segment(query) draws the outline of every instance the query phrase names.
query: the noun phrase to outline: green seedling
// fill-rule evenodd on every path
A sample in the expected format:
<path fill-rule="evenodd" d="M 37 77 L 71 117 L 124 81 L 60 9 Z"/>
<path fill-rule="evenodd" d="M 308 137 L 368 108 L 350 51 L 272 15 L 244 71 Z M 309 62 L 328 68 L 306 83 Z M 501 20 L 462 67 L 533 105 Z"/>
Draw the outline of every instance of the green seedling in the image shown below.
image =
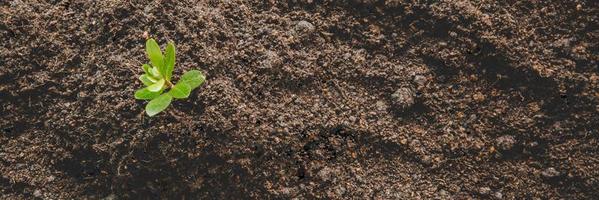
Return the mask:
<path fill-rule="evenodd" d="M 167 108 L 173 99 L 183 99 L 188 98 L 192 90 L 202 85 L 205 80 L 205 76 L 198 70 L 193 70 L 186 72 L 181 76 L 179 81 L 175 84 L 171 83 L 172 74 L 175 64 L 175 47 L 173 43 L 169 41 L 163 54 L 157 42 L 153 39 L 148 39 L 146 42 L 146 53 L 151 63 L 142 65 L 143 70 L 145 73 L 138 78 L 146 87 L 136 91 L 134 95 L 136 99 L 145 100 L 150 100 L 150 101 L 145 108 L 147 115 L 154 116 Z"/>

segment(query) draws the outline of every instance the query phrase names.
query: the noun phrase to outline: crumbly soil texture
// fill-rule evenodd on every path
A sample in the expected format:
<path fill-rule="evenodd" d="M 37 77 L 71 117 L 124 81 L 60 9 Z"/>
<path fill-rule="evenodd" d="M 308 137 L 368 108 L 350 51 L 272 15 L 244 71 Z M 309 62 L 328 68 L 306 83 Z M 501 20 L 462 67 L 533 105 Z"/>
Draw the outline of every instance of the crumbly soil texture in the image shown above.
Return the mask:
<path fill-rule="evenodd" d="M 293 0 L 286 1 L 268 0 L 160 0 L 156 1 L 124 0 L 89 1 L 85 0 L 4 0 L 0 5 L 0 199 L 526 199 L 596 199 L 599 195 L 599 2 L 588 0 L 507 1 Z M 143 46 L 147 37 L 156 38 L 161 45 L 173 40 L 177 46 L 175 80 L 185 71 L 199 68 L 207 77 L 206 82 L 186 99 L 176 101 L 164 112 L 150 119 L 143 111 L 147 102 L 133 99 L 134 91 L 143 86 L 136 78 L 143 73 L 141 65 L 147 62 Z"/>

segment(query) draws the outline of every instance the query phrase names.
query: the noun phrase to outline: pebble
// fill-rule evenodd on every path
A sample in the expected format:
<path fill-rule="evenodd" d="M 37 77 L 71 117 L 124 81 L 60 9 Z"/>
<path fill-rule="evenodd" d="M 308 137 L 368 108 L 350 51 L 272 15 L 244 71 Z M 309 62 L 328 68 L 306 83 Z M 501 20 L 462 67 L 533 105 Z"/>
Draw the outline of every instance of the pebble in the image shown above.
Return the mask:
<path fill-rule="evenodd" d="M 496 139 L 496 144 L 499 148 L 501 150 L 508 151 L 506 150 L 511 150 L 516 142 L 515 138 L 513 136 L 509 135 L 505 135 Z"/>
<path fill-rule="evenodd" d="M 499 199 L 503 199 L 503 194 L 500 192 L 496 192 L 492 195 L 496 198 Z"/>
<path fill-rule="evenodd" d="M 530 143 L 529 142 L 529 147 L 532 147 L 533 148 L 538 146 L 540 144 L 538 142 L 534 141 Z"/>
<path fill-rule="evenodd" d="M 376 104 L 377 110 L 382 111 L 386 110 L 387 108 L 387 106 L 384 101 L 377 101 Z"/>
<path fill-rule="evenodd" d="M 293 188 L 288 187 L 284 187 L 280 189 L 280 193 L 286 195 L 288 195 L 292 193 L 293 189 Z"/>
<path fill-rule="evenodd" d="M 318 172 L 318 176 L 323 180 L 326 181 L 330 180 L 333 174 L 333 170 L 327 167 L 325 167 Z"/>
<path fill-rule="evenodd" d="M 343 57 L 345 60 L 349 60 L 352 56 L 352 54 L 350 53 L 345 53 L 343 56 Z"/>
<path fill-rule="evenodd" d="M 421 164 L 427 165 L 431 165 L 433 160 L 431 157 L 432 156 L 425 155 L 421 157 L 420 160 L 423 163 Z"/>
<path fill-rule="evenodd" d="M 307 21 L 301 20 L 303 21 L 300 21 L 296 24 L 295 29 L 297 32 L 307 34 L 312 33 L 315 29 L 314 25 L 311 23 Z"/>
<path fill-rule="evenodd" d="M 356 122 L 357 118 L 354 116 L 350 116 L 349 119 L 349 121 L 353 123 L 354 122 Z"/>
<path fill-rule="evenodd" d="M 417 86 L 424 86 L 426 84 L 427 80 L 427 78 L 425 76 L 421 75 L 417 75 L 415 76 L 413 81 L 417 84 L 419 85 Z"/>
<path fill-rule="evenodd" d="M 406 109 L 414 105 L 415 101 L 415 92 L 411 89 L 407 87 L 402 87 L 392 94 L 392 97 L 394 105 L 400 109 Z"/>
<path fill-rule="evenodd" d="M 483 187 L 479 188 L 479 193 L 485 195 L 490 193 L 491 191 L 492 190 L 488 187 Z"/>
<path fill-rule="evenodd" d="M 35 197 L 41 197 L 42 196 L 42 192 L 38 189 L 36 189 L 33 194 Z"/>
<path fill-rule="evenodd" d="M 47 182 L 51 182 L 55 180 L 56 177 L 52 175 L 51 175 L 47 177 L 46 180 Z"/>
<path fill-rule="evenodd" d="M 559 176 L 561 173 L 554 168 L 552 167 L 550 167 L 546 169 L 540 174 L 544 177 L 547 178 L 553 178 Z"/>
<path fill-rule="evenodd" d="M 441 189 L 439 192 L 439 195 L 442 197 L 446 197 L 450 196 L 449 192 L 448 192 L 445 190 Z"/>
<path fill-rule="evenodd" d="M 346 188 L 342 186 L 336 186 L 334 190 L 336 195 L 339 197 L 340 197 L 344 194 L 346 193 Z"/>

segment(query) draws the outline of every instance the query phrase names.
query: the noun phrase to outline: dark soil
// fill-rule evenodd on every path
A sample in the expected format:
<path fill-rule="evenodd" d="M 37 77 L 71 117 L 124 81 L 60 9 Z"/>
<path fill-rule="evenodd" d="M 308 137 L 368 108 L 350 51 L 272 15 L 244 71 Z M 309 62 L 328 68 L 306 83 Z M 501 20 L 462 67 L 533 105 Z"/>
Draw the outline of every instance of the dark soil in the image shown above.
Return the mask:
<path fill-rule="evenodd" d="M 289 199 L 596 199 L 599 195 L 599 5 L 596 1 L 432 1 L 425 3 L 374 0 L 208 1 L 180 0 L 143 1 L 31 0 L 4 0 L 0 5 L 0 199 Z M 202 69 L 208 80 L 187 99 L 175 102 L 167 111 L 151 119 L 142 112 L 146 102 L 135 100 L 132 93 L 142 84 L 135 78 L 142 73 L 141 65 L 145 62 L 144 45 L 147 34 L 162 43 L 175 40 L 178 49 L 176 74 L 193 69 Z"/>

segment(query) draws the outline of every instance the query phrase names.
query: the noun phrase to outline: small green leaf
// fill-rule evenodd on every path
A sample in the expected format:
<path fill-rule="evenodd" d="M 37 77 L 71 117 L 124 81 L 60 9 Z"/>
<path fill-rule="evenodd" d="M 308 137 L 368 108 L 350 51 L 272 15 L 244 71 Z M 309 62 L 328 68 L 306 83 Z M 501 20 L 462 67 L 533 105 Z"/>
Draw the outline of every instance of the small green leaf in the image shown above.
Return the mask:
<path fill-rule="evenodd" d="M 161 90 L 165 83 L 165 79 L 160 79 L 160 80 L 153 84 L 147 87 L 149 91 L 156 92 Z"/>
<path fill-rule="evenodd" d="M 186 83 L 180 82 L 179 82 L 167 93 L 171 94 L 174 97 L 180 99 L 186 98 L 189 97 L 191 90 L 190 85 L 189 87 Z"/>
<path fill-rule="evenodd" d="M 149 74 L 150 72 L 151 66 L 148 64 L 144 64 L 143 63 L 142 68 L 146 74 Z"/>
<path fill-rule="evenodd" d="M 159 72 L 165 71 L 164 70 L 164 57 L 157 42 L 153 39 L 148 39 L 146 43 L 146 51 L 147 55 L 151 62 L 154 67 L 157 67 Z"/>
<path fill-rule="evenodd" d="M 136 91 L 134 96 L 135 96 L 136 99 L 145 100 L 153 99 L 159 96 L 162 92 L 162 91 L 155 92 L 149 91 L 147 87 L 145 88 L 143 88 Z"/>
<path fill-rule="evenodd" d="M 173 97 L 168 93 L 165 93 L 150 101 L 146 106 L 145 110 L 148 116 L 153 116 L 157 114 L 165 109 L 169 106 L 171 102 Z"/>
<path fill-rule="evenodd" d="M 182 82 L 188 85 L 192 90 L 200 86 L 205 81 L 205 77 L 200 71 L 196 70 L 191 70 L 182 75 L 180 81 L 178 82 Z"/>
<path fill-rule="evenodd" d="M 151 68 L 150 69 L 148 75 L 149 73 L 152 77 L 156 78 L 160 78 L 162 77 L 159 72 L 158 69 L 159 68 L 153 67 Z"/>
<path fill-rule="evenodd" d="M 175 56 L 175 47 L 173 43 L 171 42 L 169 42 L 165 50 L 165 71 L 164 73 L 167 80 L 171 80 L 172 73 L 174 69 L 175 61 L 176 57 Z"/>
<path fill-rule="evenodd" d="M 159 78 L 155 78 L 150 75 L 146 74 L 146 77 L 151 81 L 154 83 L 158 81 L 159 80 L 161 79 Z"/>
<path fill-rule="evenodd" d="M 146 86 L 151 86 L 149 85 L 155 84 L 153 83 L 157 81 L 155 80 L 154 80 L 147 75 L 148 74 L 144 74 L 140 76 L 139 75 L 139 80 L 143 82 L 142 83 Z"/>

